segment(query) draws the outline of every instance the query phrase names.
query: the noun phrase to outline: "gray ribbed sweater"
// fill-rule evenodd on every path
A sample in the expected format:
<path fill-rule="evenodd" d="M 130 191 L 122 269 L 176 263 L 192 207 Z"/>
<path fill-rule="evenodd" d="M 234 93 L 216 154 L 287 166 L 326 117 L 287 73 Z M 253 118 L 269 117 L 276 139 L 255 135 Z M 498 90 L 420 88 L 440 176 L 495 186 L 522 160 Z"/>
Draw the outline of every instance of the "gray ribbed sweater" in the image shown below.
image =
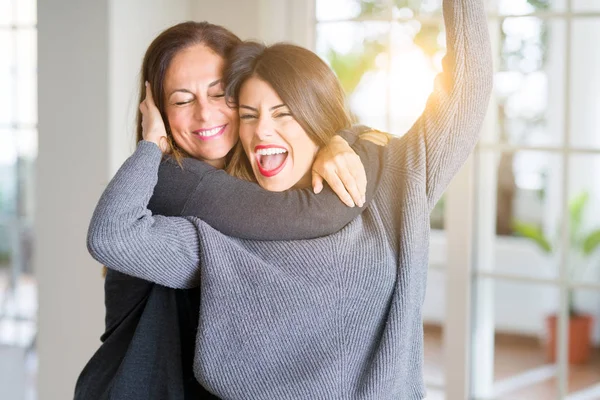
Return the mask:
<path fill-rule="evenodd" d="M 106 188 L 92 219 L 88 236 L 88 250 L 99 261 L 116 270 L 168 286 L 187 287 L 197 282 L 199 264 L 201 280 L 200 320 L 194 373 L 204 387 L 224 399 L 422 399 L 425 395 L 422 376 L 423 342 L 421 311 L 427 276 L 430 212 L 452 178 L 473 150 L 487 106 L 492 84 L 492 64 L 483 0 L 444 0 L 448 52 L 444 60 L 444 72 L 438 77 L 424 114 L 404 137 L 393 140 L 388 147 L 378 190 L 371 204 L 359 217 L 335 234 L 312 240 L 261 242 L 227 237 L 196 218 L 170 218 L 151 215 L 145 207 L 155 184 L 161 153 L 155 145 L 143 141 Z"/>

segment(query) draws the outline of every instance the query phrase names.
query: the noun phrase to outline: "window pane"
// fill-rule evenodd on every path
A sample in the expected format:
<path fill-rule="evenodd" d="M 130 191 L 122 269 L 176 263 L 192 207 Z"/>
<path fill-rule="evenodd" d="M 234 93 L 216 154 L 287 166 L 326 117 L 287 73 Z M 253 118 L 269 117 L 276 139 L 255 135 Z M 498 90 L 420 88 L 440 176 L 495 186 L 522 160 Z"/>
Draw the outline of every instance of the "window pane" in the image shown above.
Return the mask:
<path fill-rule="evenodd" d="M 18 150 L 20 157 L 33 161 L 37 157 L 38 145 L 38 139 L 37 130 L 31 129 L 21 129 L 18 130 L 16 139 L 15 139 Z"/>
<path fill-rule="evenodd" d="M 441 13 L 442 5 L 442 0 L 393 0 L 393 8 L 392 10 L 394 18 L 409 19 L 415 15 L 432 14 L 437 14 Z"/>
<path fill-rule="evenodd" d="M 326 60 L 335 72 L 348 96 L 350 109 L 360 122 L 383 131 L 390 130 L 387 123 L 388 95 L 387 43 L 389 35 L 389 23 L 377 22 L 342 22 L 336 23 L 319 24 L 317 28 L 317 53 Z"/>
<path fill-rule="evenodd" d="M 600 201 L 600 181 L 595 173 L 590 175 L 590 171 L 598 171 L 600 167 L 600 155 L 580 154 L 570 156 L 569 167 L 569 222 L 571 234 L 568 270 L 570 279 L 575 282 L 600 283 L 600 209 L 597 205 Z"/>
<path fill-rule="evenodd" d="M 0 127 L 7 127 L 13 120 L 14 108 L 14 73 L 13 75 L 15 61 L 14 56 L 14 38 L 12 30 L 8 30 L 0 29 L 0 54 L 2 55 L 0 58 Z"/>
<path fill-rule="evenodd" d="M 564 133 L 564 114 L 565 46 L 564 39 L 567 28 L 563 20 L 546 20 L 530 17 L 521 18 L 507 18 L 497 27 L 500 38 L 500 58 L 495 79 L 494 95 L 491 106 L 498 119 L 497 129 L 482 138 L 482 143 L 500 143 L 521 146 L 559 146 L 563 143 Z"/>
<path fill-rule="evenodd" d="M 520 15 L 545 11 L 566 11 L 566 0 L 497 0 L 497 9 L 499 13 L 506 15 Z"/>
<path fill-rule="evenodd" d="M 17 109 L 16 121 L 21 124 L 30 125 L 34 125 L 37 120 L 37 32 L 33 29 L 20 29 L 17 32 Z"/>
<path fill-rule="evenodd" d="M 569 341 L 568 345 L 569 353 L 569 394 L 574 398 L 591 399 L 600 398 L 600 292 L 596 290 L 573 289 L 571 293 L 573 315 L 571 315 L 569 322 Z"/>
<path fill-rule="evenodd" d="M 573 20 L 573 33 L 571 45 L 572 52 L 571 67 L 571 111 L 572 115 L 571 122 L 571 144 L 575 147 L 600 148 L 600 73 L 600 50 L 598 46 L 600 42 L 600 18 Z"/>
<path fill-rule="evenodd" d="M 35 25 L 37 21 L 37 0 L 15 0 L 14 2 L 16 6 L 16 17 L 15 24 L 20 25 Z"/>
<path fill-rule="evenodd" d="M 391 92 L 391 132 L 397 135 L 403 135 L 414 123 L 423 112 L 427 98 L 432 91 L 435 76 L 441 69 L 441 62 L 444 52 L 444 34 L 441 29 L 441 21 L 425 24 L 415 21 L 410 21 L 400 24 L 394 24 L 392 30 L 392 50 L 389 85 Z"/>
<path fill-rule="evenodd" d="M 15 200 L 16 196 L 16 185 L 15 166 L 17 158 L 17 149 L 14 136 L 13 131 L 0 128 L 0 219 L 15 214 L 16 208 Z"/>
<path fill-rule="evenodd" d="M 12 23 L 13 3 L 16 1 L 10 0 L 0 0 L 0 27 L 5 26 L 7 26 Z"/>
<path fill-rule="evenodd" d="M 600 2 L 597 0 L 572 0 L 573 2 L 573 10 L 580 12 L 591 11 L 597 12 L 600 11 Z"/>
<path fill-rule="evenodd" d="M 560 291 L 555 286 L 479 278 L 476 282 L 475 312 L 477 316 L 474 328 L 474 356 L 473 369 L 474 397 L 478 399 L 510 399 L 514 400 L 547 399 L 557 398 L 556 367 L 550 363 L 548 356 L 546 321 L 559 307 Z"/>
<path fill-rule="evenodd" d="M 23 223 L 28 224 L 32 222 L 35 208 L 34 200 L 35 202 L 35 161 L 37 156 L 38 144 L 38 138 L 37 131 L 32 129 L 19 129 L 16 134 L 16 143 L 19 155 L 18 166 L 19 210 L 19 215 L 23 217 Z M 23 234 L 29 233 L 24 231 Z"/>
<path fill-rule="evenodd" d="M 385 0 L 328 0 L 324 1 L 316 1 L 316 15 L 318 21 L 339 20 L 357 18 L 363 18 L 380 16 L 384 16 L 388 9 L 388 2 Z"/>
<path fill-rule="evenodd" d="M 560 224 L 562 183 L 562 159 L 559 153 L 555 154 L 531 151 L 519 151 L 515 153 L 480 150 L 477 162 L 477 183 L 476 190 L 478 214 L 476 220 L 478 231 L 475 239 L 481 259 L 475 266 L 477 270 L 510 275 L 522 275 L 534 278 L 545 279 L 556 278 L 561 256 Z"/>

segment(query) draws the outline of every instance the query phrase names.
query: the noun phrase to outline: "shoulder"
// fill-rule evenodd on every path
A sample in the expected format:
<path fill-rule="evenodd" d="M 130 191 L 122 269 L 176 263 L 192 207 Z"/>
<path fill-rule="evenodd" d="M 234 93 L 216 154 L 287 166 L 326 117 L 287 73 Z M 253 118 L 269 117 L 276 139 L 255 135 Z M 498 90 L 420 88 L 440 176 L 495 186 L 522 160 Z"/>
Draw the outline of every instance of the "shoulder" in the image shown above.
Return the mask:
<path fill-rule="evenodd" d="M 200 160 L 189 157 L 183 158 L 178 161 L 172 157 L 167 155 L 163 159 L 160 166 L 160 172 L 168 174 L 189 175 L 201 176 L 209 172 L 218 170 L 205 162 Z"/>

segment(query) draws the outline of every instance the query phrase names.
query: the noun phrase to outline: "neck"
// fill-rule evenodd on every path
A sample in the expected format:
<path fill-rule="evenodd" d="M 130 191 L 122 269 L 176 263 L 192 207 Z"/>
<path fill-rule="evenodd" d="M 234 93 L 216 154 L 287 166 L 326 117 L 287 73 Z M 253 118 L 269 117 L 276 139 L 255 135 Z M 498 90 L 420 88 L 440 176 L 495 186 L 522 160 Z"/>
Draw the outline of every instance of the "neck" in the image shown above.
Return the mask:
<path fill-rule="evenodd" d="M 213 160 L 203 160 L 203 161 L 212 166 L 218 169 L 223 169 L 225 166 L 225 157 L 222 158 Z"/>
<path fill-rule="evenodd" d="M 310 169 L 294 186 L 291 187 L 294 189 L 299 189 L 308 188 L 312 186 L 312 174 Z"/>

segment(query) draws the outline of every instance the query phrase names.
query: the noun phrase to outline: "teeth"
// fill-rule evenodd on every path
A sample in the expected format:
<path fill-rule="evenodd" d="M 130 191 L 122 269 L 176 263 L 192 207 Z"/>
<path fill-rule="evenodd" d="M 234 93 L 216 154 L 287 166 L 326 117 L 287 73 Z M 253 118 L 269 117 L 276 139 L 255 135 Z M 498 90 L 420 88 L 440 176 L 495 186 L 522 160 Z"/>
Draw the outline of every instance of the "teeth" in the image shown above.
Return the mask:
<path fill-rule="evenodd" d="M 207 137 L 212 136 L 218 133 L 222 128 L 223 127 L 218 127 L 205 131 L 199 131 L 196 133 L 200 136 Z"/>
<path fill-rule="evenodd" d="M 287 150 L 280 148 L 267 148 L 265 149 L 260 149 L 255 152 L 259 155 L 271 155 L 287 153 Z"/>

